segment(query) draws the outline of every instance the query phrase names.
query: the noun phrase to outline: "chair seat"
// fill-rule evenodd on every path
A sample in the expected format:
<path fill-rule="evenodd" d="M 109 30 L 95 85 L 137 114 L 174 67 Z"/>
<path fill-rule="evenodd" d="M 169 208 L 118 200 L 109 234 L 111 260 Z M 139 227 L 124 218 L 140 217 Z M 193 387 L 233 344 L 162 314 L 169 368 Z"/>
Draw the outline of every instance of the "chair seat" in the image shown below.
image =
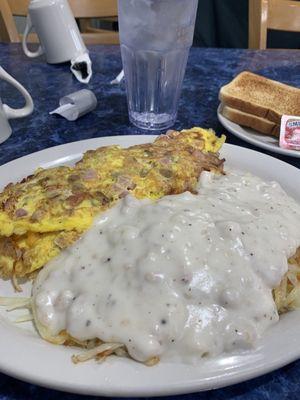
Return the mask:
<path fill-rule="evenodd" d="M 34 33 L 32 33 L 28 35 L 27 42 L 30 43 L 39 43 L 39 39 L 37 35 Z M 20 37 L 21 42 L 22 40 L 23 35 L 21 34 L 20 36 L 19 34 Z"/>
<path fill-rule="evenodd" d="M 90 28 L 96 31 L 95 32 L 83 33 L 82 34 L 83 39 L 86 44 L 100 44 L 115 45 L 119 44 L 119 34 L 118 32 L 103 30 L 102 29 Z"/>

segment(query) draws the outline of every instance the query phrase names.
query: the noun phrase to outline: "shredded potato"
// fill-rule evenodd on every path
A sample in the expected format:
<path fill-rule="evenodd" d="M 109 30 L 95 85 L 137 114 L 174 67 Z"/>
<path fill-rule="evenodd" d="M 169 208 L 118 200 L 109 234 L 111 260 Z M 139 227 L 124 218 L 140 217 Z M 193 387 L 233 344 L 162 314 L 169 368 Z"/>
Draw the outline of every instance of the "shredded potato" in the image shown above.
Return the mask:
<path fill-rule="evenodd" d="M 289 259 L 289 268 L 287 272 L 281 282 L 280 286 L 273 290 L 273 296 L 279 313 L 284 313 L 284 312 L 300 308 L 300 246 L 296 253 L 293 257 Z"/>
<path fill-rule="evenodd" d="M 108 356 L 112 354 L 118 349 L 122 347 L 124 347 L 124 345 L 120 343 L 104 343 L 92 349 L 88 350 L 81 354 L 77 355 L 73 355 L 72 358 L 73 363 L 78 364 L 76 363 L 82 362 L 93 359 L 95 359 L 99 362 L 102 362 Z"/>

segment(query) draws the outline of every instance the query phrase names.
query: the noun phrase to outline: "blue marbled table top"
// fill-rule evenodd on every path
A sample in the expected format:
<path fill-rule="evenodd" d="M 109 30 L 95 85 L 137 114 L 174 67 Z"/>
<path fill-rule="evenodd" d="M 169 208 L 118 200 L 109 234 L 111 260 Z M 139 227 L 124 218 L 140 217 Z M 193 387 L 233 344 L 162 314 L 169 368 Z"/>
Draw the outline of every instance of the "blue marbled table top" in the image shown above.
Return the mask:
<path fill-rule="evenodd" d="M 86 86 L 77 82 L 69 70 L 69 64 L 55 65 L 47 65 L 43 58 L 31 60 L 24 56 L 20 45 L 10 45 L 0 44 L 0 64 L 29 90 L 35 102 L 35 112 L 28 118 L 10 121 L 14 132 L 6 142 L 0 145 L 0 165 L 19 157 L 45 148 L 74 141 L 102 136 L 136 134 L 145 133 L 129 124 L 124 85 L 110 85 L 110 81 L 121 71 L 120 51 L 118 47 L 98 46 L 90 46 L 90 53 L 93 63 L 94 75 L 90 84 Z M 175 127 L 177 129 L 195 126 L 210 127 L 221 133 L 227 133 L 217 120 L 218 92 L 221 86 L 232 79 L 241 70 L 250 70 L 289 84 L 300 87 L 300 51 L 284 50 L 255 51 L 226 49 L 208 49 L 192 48 L 183 87 L 178 116 Z M 277 371 L 245 383 L 226 388 L 199 394 L 180 396 L 183 400 L 260 399 L 300 399 L 300 360 Z M 91 89 L 97 95 L 98 105 L 96 110 L 75 122 L 69 122 L 57 116 L 50 116 L 49 112 L 58 107 L 58 98 L 85 87 Z M 51 399 L 79 400 L 87 397 L 62 393 L 21 382 L 0 373 L 0 400 Z M 1 81 L 0 92 L 3 102 L 15 107 L 22 106 L 22 100 L 17 91 Z M 228 142 L 262 151 L 228 134 Z M 300 159 L 285 157 L 268 153 L 300 168 Z"/>

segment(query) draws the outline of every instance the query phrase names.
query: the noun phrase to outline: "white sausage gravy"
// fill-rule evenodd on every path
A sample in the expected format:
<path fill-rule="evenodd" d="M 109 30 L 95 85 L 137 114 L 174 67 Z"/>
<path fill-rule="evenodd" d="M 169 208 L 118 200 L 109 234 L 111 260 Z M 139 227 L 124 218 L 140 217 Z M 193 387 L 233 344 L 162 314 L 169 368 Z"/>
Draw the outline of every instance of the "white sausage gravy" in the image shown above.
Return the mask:
<path fill-rule="evenodd" d="M 125 344 L 131 357 L 142 362 L 158 355 L 161 359 L 188 361 L 216 355 L 224 352 L 251 347 L 267 328 L 278 321 L 278 315 L 271 290 L 279 284 L 288 267 L 287 259 L 294 254 L 300 243 L 300 207 L 276 182 L 266 182 L 255 176 L 238 171 L 229 171 L 226 176 L 217 176 L 210 173 L 202 173 L 199 183 L 199 194 L 186 193 L 165 197 L 157 201 L 137 200 L 129 196 L 123 199 L 114 207 L 98 217 L 89 231 L 75 244 L 49 263 L 36 280 L 33 290 L 34 305 L 39 322 L 54 336 L 64 329 L 76 339 L 82 340 L 98 338 L 106 342 L 117 342 Z"/>

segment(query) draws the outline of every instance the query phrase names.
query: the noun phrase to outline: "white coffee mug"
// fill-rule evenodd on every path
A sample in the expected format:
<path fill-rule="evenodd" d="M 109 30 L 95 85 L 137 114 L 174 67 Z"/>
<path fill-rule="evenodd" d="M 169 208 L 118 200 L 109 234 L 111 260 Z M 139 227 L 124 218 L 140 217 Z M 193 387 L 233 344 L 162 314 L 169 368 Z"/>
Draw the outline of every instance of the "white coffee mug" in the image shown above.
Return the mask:
<path fill-rule="evenodd" d="M 12 108 L 7 105 L 2 103 L 1 98 L 0 99 L 0 143 L 2 143 L 11 135 L 12 131 L 8 121 L 10 119 L 21 118 L 27 116 L 32 113 L 34 107 L 32 98 L 25 88 L 1 67 L 0 68 L 0 79 L 2 79 L 14 86 L 23 96 L 26 102 L 24 108 L 16 109 Z"/>
<path fill-rule="evenodd" d="M 81 54 L 86 53 L 87 50 L 84 44 L 72 11 L 67 0 L 31 0 L 29 6 L 26 26 L 23 37 L 22 44 L 24 52 L 27 56 L 33 58 L 45 53 L 47 62 L 51 64 L 61 63 L 73 60 Z M 40 44 L 39 48 L 34 52 L 29 50 L 27 46 L 27 38 L 33 27 L 39 38 Z"/>

